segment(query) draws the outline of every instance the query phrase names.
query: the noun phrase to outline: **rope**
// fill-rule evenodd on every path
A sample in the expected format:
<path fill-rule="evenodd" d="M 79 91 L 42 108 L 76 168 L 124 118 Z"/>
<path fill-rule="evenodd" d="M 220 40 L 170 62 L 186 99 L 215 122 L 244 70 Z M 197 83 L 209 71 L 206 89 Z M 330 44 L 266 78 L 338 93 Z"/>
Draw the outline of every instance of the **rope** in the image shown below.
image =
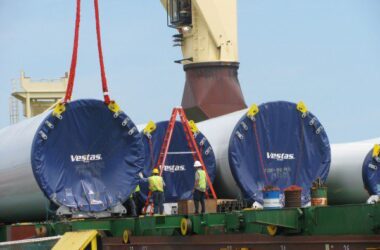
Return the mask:
<path fill-rule="evenodd" d="M 296 184 L 298 180 L 298 174 L 301 163 L 302 157 L 303 159 L 304 143 L 304 128 L 303 119 L 300 120 L 300 121 L 302 133 L 301 136 L 301 142 L 299 158 L 297 160 L 296 171 L 295 175 L 296 174 L 294 182 L 294 184 Z"/>
<path fill-rule="evenodd" d="M 153 147 L 152 142 L 150 138 L 148 138 L 150 152 L 151 164 L 150 163 L 152 170 L 154 167 L 154 160 L 153 151 Z"/>
<path fill-rule="evenodd" d="M 255 133 L 257 147 L 259 155 L 260 163 L 264 176 L 266 184 L 268 185 L 268 181 L 267 176 L 265 172 L 264 165 L 264 161 L 263 161 L 261 148 L 259 143 L 259 139 L 257 131 L 256 123 L 254 121 L 253 125 L 254 135 Z"/>
<path fill-rule="evenodd" d="M 79 39 L 80 17 L 81 0 L 76 0 L 76 16 L 75 27 L 74 42 L 71 62 L 69 78 L 68 83 L 66 90 L 66 94 L 63 103 L 66 103 L 71 100 L 73 89 L 76 70 Z M 108 105 L 111 101 L 108 92 L 108 86 L 105 71 L 102 48 L 101 39 L 99 11 L 98 0 L 94 0 L 95 17 L 96 25 L 97 42 L 98 50 L 99 61 L 101 73 L 102 89 L 103 90 L 104 102 Z"/>

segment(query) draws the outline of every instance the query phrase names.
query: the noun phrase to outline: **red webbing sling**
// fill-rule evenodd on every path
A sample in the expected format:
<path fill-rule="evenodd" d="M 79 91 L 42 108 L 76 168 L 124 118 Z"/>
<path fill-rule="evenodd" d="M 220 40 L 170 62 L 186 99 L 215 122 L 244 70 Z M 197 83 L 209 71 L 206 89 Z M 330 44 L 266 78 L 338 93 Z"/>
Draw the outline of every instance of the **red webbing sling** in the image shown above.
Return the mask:
<path fill-rule="evenodd" d="M 77 62 L 77 58 L 79 39 L 80 18 L 81 0 L 76 0 L 76 17 L 75 26 L 74 41 L 72 57 L 69 76 L 68 83 L 66 91 L 66 94 L 64 98 L 63 103 L 68 103 L 71 99 L 73 90 L 76 68 Z M 97 43 L 98 49 L 99 61 L 101 73 L 101 77 L 103 94 L 105 103 L 107 104 L 111 103 L 108 91 L 108 86 L 105 72 L 105 68 L 103 58 L 101 39 L 100 27 L 99 12 L 98 0 L 94 0 L 95 17 L 96 25 Z"/>

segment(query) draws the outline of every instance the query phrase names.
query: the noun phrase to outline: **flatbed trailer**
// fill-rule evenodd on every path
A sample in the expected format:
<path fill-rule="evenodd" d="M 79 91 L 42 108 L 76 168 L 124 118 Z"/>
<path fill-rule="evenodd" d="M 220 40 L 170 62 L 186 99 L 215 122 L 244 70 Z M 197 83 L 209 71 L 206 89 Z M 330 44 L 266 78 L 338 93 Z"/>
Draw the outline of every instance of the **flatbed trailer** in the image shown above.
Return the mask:
<path fill-rule="evenodd" d="M 190 237 L 147 236 L 143 237 L 139 236 L 132 236 L 130 243 L 126 245 L 122 242 L 122 238 L 112 237 L 103 239 L 103 249 L 111 250 L 122 249 L 145 250 L 152 249 L 169 250 L 176 249 L 187 250 L 194 249 L 207 250 L 211 249 L 226 250 L 376 250 L 380 250 L 380 240 L 378 236 L 278 236 L 274 237 L 255 234 L 235 234 L 231 235 L 194 235 Z"/>

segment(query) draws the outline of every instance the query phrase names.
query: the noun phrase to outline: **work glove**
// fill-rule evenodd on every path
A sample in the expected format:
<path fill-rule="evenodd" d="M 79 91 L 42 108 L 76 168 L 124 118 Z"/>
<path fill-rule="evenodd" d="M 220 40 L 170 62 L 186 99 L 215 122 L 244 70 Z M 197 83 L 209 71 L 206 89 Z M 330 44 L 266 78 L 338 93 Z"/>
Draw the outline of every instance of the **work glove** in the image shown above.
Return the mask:
<path fill-rule="evenodd" d="M 263 205 L 256 201 L 255 201 L 252 206 L 253 209 L 256 210 L 262 210 L 263 209 Z"/>
<path fill-rule="evenodd" d="M 308 207 L 311 207 L 311 202 L 306 203 L 303 207 L 305 208 Z"/>
<path fill-rule="evenodd" d="M 367 204 L 374 204 L 379 202 L 380 200 L 380 199 L 379 195 L 372 195 L 372 197 L 371 195 L 367 201 Z"/>

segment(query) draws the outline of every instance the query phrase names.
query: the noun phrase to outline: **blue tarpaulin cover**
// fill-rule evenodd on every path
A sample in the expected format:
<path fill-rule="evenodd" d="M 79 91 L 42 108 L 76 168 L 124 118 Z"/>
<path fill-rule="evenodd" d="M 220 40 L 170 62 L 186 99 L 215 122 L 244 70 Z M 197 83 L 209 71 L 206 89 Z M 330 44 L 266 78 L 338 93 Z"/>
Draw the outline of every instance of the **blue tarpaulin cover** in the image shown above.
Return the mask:
<path fill-rule="evenodd" d="M 122 112 L 115 117 L 104 102 L 96 100 L 78 100 L 66 104 L 66 110 L 62 115 L 61 120 L 51 114 L 42 122 L 35 136 L 33 143 L 31 157 L 33 173 L 38 184 L 45 195 L 56 204 L 65 206 L 82 211 L 90 211 L 94 212 L 103 211 L 122 203 L 127 199 L 139 181 L 138 173 L 143 169 L 144 151 L 140 133 L 127 115 Z"/>
<path fill-rule="evenodd" d="M 162 175 L 165 183 L 165 202 L 176 202 L 180 200 L 185 200 L 192 199 L 192 191 L 194 186 L 195 172 L 193 156 L 190 152 L 183 128 L 182 122 L 176 121 L 169 149 L 169 153 L 166 158 L 165 167 Z M 168 121 L 156 123 L 156 130 L 152 132 L 151 139 L 150 139 L 145 135 L 143 135 L 143 142 L 146 156 L 143 174 L 147 177 L 151 176 L 152 171 L 157 162 L 168 125 Z M 197 133 L 195 139 L 200 150 L 210 178 L 213 182 L 216 172 L 216 163 L 214 153 L 206 137 L 201 133 Z M 145 200 L 148 193 L 148 183 L 141 183 L 141 197 Z"/>
<path fill-rule="evenodd" d="M 282 192 L 291 185 L 297 185 L 303 188 L 302 195 L 302 205 L 310 201 L 310 194 L 309 190 L 313 181 L 320 177 L 324 182 L 328 175 L 331 159 L 331 153 L 329 141 L 326 133 L 317 118 L 308 111 L 303 119 L 301 112 L 297 110 L 297 105 L 289 102 L 280 101 L 261 104 L 254 121 L 245 115 L 238 122 L 231 136 L 229 147 L 229 162 L 231 171 L 245 199 L 263 203 L 263 188 L 267 186 L 274 186 L 280 188 Z"/>
<path fill-rule="evenodd" d="M 373 157 L 372 154 L 373 154 L 373 150 L 371 150 L 367 155 L 364 161 L 362 168 L 362 175 L 364 186 L 370 195 L 380 195 L 380 157 Z"/>

